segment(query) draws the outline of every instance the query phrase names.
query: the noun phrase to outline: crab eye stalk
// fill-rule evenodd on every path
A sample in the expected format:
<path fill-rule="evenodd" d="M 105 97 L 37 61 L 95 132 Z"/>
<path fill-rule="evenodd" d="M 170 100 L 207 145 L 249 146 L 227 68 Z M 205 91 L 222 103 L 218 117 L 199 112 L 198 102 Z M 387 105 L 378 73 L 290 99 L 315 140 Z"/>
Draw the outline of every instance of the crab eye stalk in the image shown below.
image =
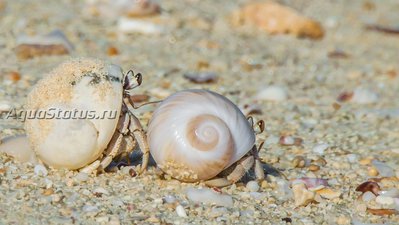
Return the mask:
<path fill-rule="evenodd" d="M 134 75 L 136 79 L 136 81 L 139 87 L 141 85 L 142 81 L 142 77 L 141 73 L 136 73 L 138 74 Z"/>

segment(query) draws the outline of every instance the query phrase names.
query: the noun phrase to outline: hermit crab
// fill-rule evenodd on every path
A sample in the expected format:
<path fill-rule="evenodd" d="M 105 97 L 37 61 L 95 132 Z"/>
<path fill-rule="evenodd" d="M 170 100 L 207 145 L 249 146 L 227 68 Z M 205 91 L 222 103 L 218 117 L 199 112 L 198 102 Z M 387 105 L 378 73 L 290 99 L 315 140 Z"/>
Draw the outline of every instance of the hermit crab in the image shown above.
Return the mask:
<path fill-rule="evenodd" d="M 148 163 L 149 151 L 146 136 L 139 121 L 133 113 L 133 103 L 129 98 L 131 90 L 141 84 L 142 78 L 140 74 L 135 74 L 131 71 L 125 74 L 119 66 L 101 61 L 96 59 L 80 58 L 63 63 L 38 82 L 28 96 L 26 109 L 29 114 L 25 122 L 25 127 L 30 143 L 38 158 L 46 164 L 55 168 L 80 169 L 85 173 L 97 172 L 107 167 L 115 157 L 126 155 L 133 151 L 137 143 L 143 153 L 143 160 L 140 172 L 144 171 Z"/>
<path fill-rule="evenodd" d="M 236 105 L 222 95 L 206 90 L 186 90 L 175 93 L 164 100 L 155 110 L 148 126 L 148 139 L 151 154 L 160 169 L 165 173 L 176 179 L 187 182 L 205 181 L 205 185 L 221 187 L 229 185 L 241 179 L 247 171 L 253 168 L 257 179 L 264 179 L 263 167 L 258 156 L 258 150 L 255 145 L 255 134 L 254 129 Z M 217 175 L 224 175 L 227 171 L 227 177 L 217 177 Z"/>

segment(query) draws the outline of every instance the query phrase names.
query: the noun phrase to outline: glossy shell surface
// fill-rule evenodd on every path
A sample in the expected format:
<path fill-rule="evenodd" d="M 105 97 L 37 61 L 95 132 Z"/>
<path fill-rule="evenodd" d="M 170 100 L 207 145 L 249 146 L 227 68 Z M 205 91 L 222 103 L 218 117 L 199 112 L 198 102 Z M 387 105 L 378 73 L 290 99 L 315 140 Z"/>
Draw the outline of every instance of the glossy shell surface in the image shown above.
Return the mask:
<path fill-rule="evenodd" d="M 165 99 L 157 108 L 154 112 L 148 128 L 148 137 L 151 154 L 161 169 L 175 178 L 181 180 L 190 182 L 210 179 L 243 157 L 253 146 L 255 142 L 255 137 L 253 129 L 238 107 L 229 100 L 223 96 L 213 92 L 204 90 L 184 90 L 176 93 Z"/>

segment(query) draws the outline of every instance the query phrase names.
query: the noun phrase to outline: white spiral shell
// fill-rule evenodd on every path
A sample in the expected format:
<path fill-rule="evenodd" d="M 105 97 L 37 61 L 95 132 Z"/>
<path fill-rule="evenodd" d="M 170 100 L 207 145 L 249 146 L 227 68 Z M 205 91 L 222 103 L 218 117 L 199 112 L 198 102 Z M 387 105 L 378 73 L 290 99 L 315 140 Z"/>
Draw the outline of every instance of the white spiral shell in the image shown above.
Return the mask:
<path fill-rule="evenodd" d="M 177 179 L 190 182 L 201 180 L 206 180 L 212 178 L 244 156 L 253 146 L 255 142 L 255 135 L 253 129 L 238 107 L 229 100 L 223 96 L 213 92 L 204 90 L 184 90 L 176 93 L 168 97 L 160 104 L 154 112 L 148 127 L 148 139 L 151 153 L 158 166 L 165 172 Z"/>

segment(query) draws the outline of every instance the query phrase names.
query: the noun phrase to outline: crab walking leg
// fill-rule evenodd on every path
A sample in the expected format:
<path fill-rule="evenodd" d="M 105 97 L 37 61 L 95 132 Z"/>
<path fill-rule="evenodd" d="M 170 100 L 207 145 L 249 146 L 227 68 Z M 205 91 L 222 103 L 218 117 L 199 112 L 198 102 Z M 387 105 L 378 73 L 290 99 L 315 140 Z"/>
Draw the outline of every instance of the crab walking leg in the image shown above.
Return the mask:
<path fill-rule="evenodd" d="M 97 160 L 95 161 L 81 169 L 79 172 L 82 173 L 91 174 L 92 172 L 97 170 L 97 169 L 100 165 L 100 160 Z"/>
<path fill-rule="evenodd" d="M 139 174 L 143 173 L 146 169 L 148 164 L 149 158 L 149 146 L 147 141 L 147 137 L 138 118 L 136 117 L 131 113 L 130 114 L 130 122 L 129 129 L 134 138 L 137 142 L 143 154 L 142 165 Z"/>
<path fill-rule="evenodd" d="M 120 153 L 122 143 L 124 136 L 128 134 L 129 130 L 128 128 L 129 124 L 129 117 L 126 113 L 119 118 L 119 119 L 116 131 L 113 136 L 105 152 L 105 157 L 101 162 L 101 169 L 105 169 L 112 161 L 113 158 Z"/>
<path fill-rule="evenodd" d="M 248 155 L 250 156 L 245 157 L 238 162 L 237 163 L 234 169 L 227 177 L 228 178 L 218 178 L 205 181 L 206 186 L 218 187 L 222 187 L 230 185 L 240 180 L 245 174 L 247 172 L 251 169 L 254 164 L 254 158 L 252 155 Z"/>
<path fill-rule="evenodd" d="M 263 168 L 262 162 L 260 160 L 258 152 L 261 149 L 257 149 L 255 145 L 254 146 L 251 151 L 254 158 L 255 164 L 254 168 L 255 176 L 258 181 L 260 181 L 264 180 L 265 176 L 265 174 Z M 262 144 L 258 147 L 261 148 L 262 148 L 263 144 Z"/>

